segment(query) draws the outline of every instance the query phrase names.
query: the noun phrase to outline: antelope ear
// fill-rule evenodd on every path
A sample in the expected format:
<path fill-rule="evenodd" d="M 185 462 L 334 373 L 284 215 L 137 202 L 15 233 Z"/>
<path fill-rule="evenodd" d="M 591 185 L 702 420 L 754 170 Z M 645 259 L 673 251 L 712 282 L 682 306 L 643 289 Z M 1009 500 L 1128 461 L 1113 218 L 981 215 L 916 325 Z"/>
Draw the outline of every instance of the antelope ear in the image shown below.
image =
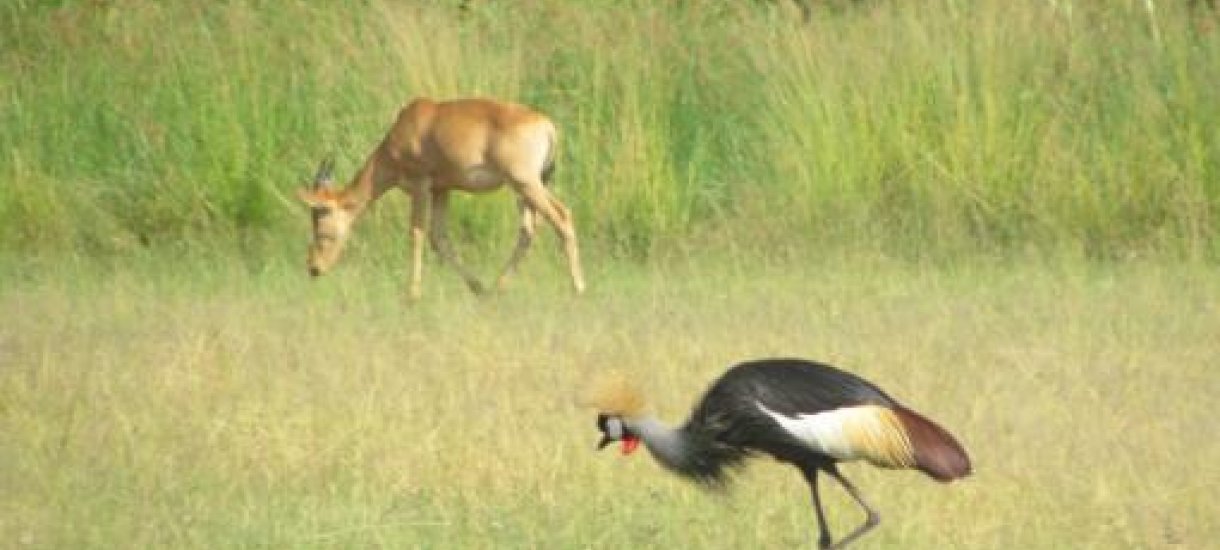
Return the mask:
<path fill-rule="evenodd" d="M 316 192 L 306 188 L 299 188 L 297 191 L 298 198 L 307 205 L 312 208 L 322 208 L 327 206 L 325 199 Z"/>

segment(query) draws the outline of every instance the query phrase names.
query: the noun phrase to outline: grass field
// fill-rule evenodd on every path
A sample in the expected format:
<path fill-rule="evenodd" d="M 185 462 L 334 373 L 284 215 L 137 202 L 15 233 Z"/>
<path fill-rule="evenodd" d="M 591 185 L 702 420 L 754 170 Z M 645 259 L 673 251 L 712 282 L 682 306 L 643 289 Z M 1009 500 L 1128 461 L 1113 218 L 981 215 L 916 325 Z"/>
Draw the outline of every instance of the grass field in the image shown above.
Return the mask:
<path fill-rule="evenodd" d="M 188 259 L 169 263 L 162 259 L 120 269 L 65 265 L 7 266 L 0 307 L 11 313 L 1 333 L 0 420 L 0 539 L 9 547 L 56 548 L 716 548 L 812 546 L 816 526 L 796 470 L 757 459 L 728 496 L 710 495 L 670 477 L 646 457 L 594 452 L 593 414 L 576 405 L 583 388 L 596 373 L 616 368 L 647 383 L 662 416 L 678 422 L 704 385 L 733 361 L 773 354 L 827 359 L 868 377 L 957 432 L 973 454 L 978 473 L 947 488 L 914 474 L 847 468 L 883 513 L 883 524 L 862 548 L 1205 548 L 1220 535 L 1213 490 L 1220 481 L 1220 447 L 1210 430 L 1220 348 L 1220 280 L 1208 266 L 1134 263 L 1105 267 L 1088 264 L 957 264 L 951 269 L 862 259 L 788 264 L 691 262 L 656 269 L 609 266 L 592 271 L 593 291 L 580 299 L 569 297 L 557 262 L 532 262 L 512 291 L 488 301 L 470 297 L 455 276 L 436 276 L 423 303 L 402 302 L 401 278 L 375 265 L 351 263 L 329 280 L 311 284 L 288 259 L 255 270 Z M 840 535 L 860 520 L 849 500 L 835 493 L 832 521 Z"/>
<path fill-rule="evenodd" d="M 817 531 L 805 486 L 795 470 L 757 459 L 729 495 L 708 494 L 662 472 L 648 457 L 595 451 L 594 415 L 576 404 L 584 386 L 605 370 L 625 371 L 648 387 L 662 417 L 678 423 L 706 384 L 735 361 L 778 355 L 824 359 L 865 376 L 955 432 L 974 456 L 976 474 L 947 488 L 913 474 L 846 467 L 884 518 L 860 548 L 1208 548 L 1220 539 L 1220 445 L 1212 427 L 1220 353 L 1220 41 L 1216 14 L 1165 1 L 818 2 L 813 22 L 802 26 L 792 2 L 530 0 L 457 2 L 287 1 L 16 0 L 0 3 L 0 311 L 0 548 L 812 548 Z M 406 201 L 389 195 L 364 219 L 336 273 L 310 282 L 303 269 L 307 216 L 292 194 L 327 152 L 350 174 L 381 136 L 398 106 L 413 96 L 487 95 L 527 102 L 554 116 L 563 133 L 557 192 L 574 210 L 591 290 L 572 296 L 548 230 L 507 292 L 480 301 L 439 265 L 428 264 L 422 301 L 406 302 Z M 515 227 L 511 197 L 458 199 L 452 233 L 465 257 L 486 275 L 506 258 Z M 829 506 L 836 535 L 861 520 L 850 500 L 835 492 Z"/>
<path fill-rule="evenodd" d="M 863 2 L 853 9 L 824 8 L 810 25 L 800 25 L 790 2 L 527 0 L 478 0 L 465 16 L 450 2 L 188 2 L 62 1 L 8 3 L 0 9 L 0 200 L 0 246 L 20 251 L 61 250 L 110 255 L 180 241 L 294 233 L 303 223 L 293 192 L 326 154 L 337 154 L 340 180 L 353 173 L 385 132 L 397 109 L 412 97 L 486 95 L 529 103 L 556 118 L 562 134 L 557 185 L 588 241 L 616 257 L 647 260 L 699 238 L 751 248 L 791 246 L 794 232 L 821 248 L 863 249 L 920 260 L 1035 249 L 1109 259 L 1133 254 L 1220 260 L 1220 103 L 1213 99 L 1220 73 L 1220 38 L 1214 14 L 1190 12 L 1184 2 L 1004 1 Z M 513 223 L 509 201 L 467 200 L 454 209 L 459 233 L 481 243 Z"/>

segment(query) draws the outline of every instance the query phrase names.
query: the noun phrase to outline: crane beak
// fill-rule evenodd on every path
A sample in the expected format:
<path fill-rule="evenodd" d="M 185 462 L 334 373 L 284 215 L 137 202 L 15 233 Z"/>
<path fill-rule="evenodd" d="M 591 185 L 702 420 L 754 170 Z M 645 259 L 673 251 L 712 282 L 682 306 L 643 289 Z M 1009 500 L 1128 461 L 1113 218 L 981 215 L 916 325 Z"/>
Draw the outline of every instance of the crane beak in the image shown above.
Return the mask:
<path fill-rule="evenodd" d="M 597 446 L 597 450 L 601 450 L 614 441 L 613 439 L 608 436 L 604 435 L 603 436 Z"/>

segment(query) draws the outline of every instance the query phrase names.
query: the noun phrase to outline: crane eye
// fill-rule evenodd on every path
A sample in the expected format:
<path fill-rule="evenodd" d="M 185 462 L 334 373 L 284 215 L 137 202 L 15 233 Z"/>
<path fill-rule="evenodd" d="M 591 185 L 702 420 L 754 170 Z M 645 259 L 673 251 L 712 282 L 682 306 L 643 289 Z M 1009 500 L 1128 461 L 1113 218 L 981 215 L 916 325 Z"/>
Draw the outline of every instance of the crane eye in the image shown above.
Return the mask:
<path fill-rule="evenodd" d="M 614 417 L 608 417 L 602 427 L 602 430 L 607 437 L 614 440 L 620 440 L 623 436 L 623 425 L 621 419 Z"/>
<path fill-rule="evenodd" d="M 604 448 L 612 442 L 622 440 L 625 432 L 625 428 L 621 419 L 617 417 L 602 414 L 598 416 L 597 423 L 598 428 L 603 434 L 597 446 L 599 450 Z"/>

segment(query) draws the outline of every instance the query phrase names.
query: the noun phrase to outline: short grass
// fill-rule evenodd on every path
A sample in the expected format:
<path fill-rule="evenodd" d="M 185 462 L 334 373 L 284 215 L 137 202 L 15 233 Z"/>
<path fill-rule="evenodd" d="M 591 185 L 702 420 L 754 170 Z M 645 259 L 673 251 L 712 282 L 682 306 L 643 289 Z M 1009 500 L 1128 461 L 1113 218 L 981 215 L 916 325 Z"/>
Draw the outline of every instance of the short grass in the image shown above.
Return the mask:
<path fill-rule="evenodd" d="M 1204 548 L 1220 537 L 1214 491 L 1220 484 L 1220 449 L 1213 428 L 1220 338 L 1220 281 L 1209 266 L 1176 263 L 968 262 L 937 266 L 858 257 L 763 261 L 689 259 L 651 267 L 596 263 L 586 297 L 570 296 L 557 261 L 534 258 L 509 293 L 481 300 L 468 295 L 454 275 L 431 266 L 424 300 L 405 304 L 401 267 L 353 259 L 328 279 L 310 283 L 293 257 L 281 255 L 259 264 L 165 254 L 132 258 L 122 266 L 60 258 L 3 263 L 0 309 L 8 312 L 0 333 L 0 546 L 14 548 L 772 548 L 813 546 L 815 526 L 804 486 L 795 470 L 757 459 L 727 496 L 710 494 L 668 476 L 647 457 L 595 451 L 593 415 L 575 402 L 591 377 L 614 368 L 645 382 L 662 416 L 678 422 L 702 388 L 734 360 L 792 354 L 828 360 L 865 376 L 956 432 L 974 456 L 978 472 L 966 481 L 945 488 L 914 473 L 846 467 L 883 515 L 883 523 L 860 548 Z M 843 534 L 861 518 L 847 499 L 836 493 L 830 503 L 836 533 Z"/>

